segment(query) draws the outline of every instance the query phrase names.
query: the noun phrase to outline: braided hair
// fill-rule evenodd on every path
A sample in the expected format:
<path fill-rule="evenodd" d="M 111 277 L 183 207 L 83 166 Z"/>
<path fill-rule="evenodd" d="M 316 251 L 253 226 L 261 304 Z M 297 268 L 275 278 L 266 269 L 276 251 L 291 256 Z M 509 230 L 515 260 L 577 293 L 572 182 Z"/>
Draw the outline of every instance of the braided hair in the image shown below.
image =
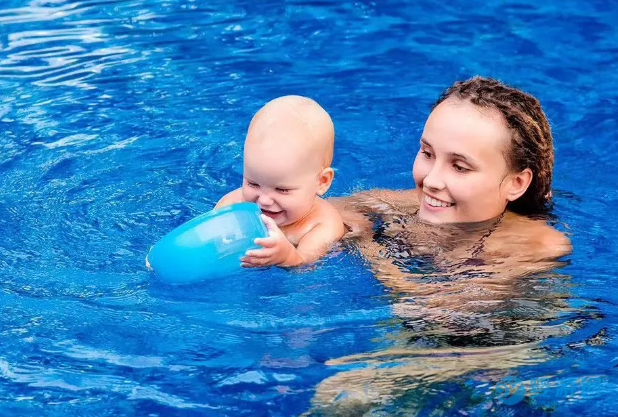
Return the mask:
<path fill-rule="evenodd" d="M 482 108 L 494 108 L 501 113 L 511 134 L 511 140 L 506 151 L 505 159 L 511 172 L 520 172 L 527 168 L 532 170 L 533 176 L 530 186 L 520 198 L 507 204 L 507 209 L 520 214 L 536 214 L 546 212 L 551 200 L 551 185 L 554 154 L 550 126 L 538 100 L 532 95 L 506 85 L 497 80 L 490 78 L 477 76 L 465 81 L 458 81 L 444 91 L 432 107 L 432 110 L 446 99 L 453 97 L 462 100 L 466 100 Z"/>

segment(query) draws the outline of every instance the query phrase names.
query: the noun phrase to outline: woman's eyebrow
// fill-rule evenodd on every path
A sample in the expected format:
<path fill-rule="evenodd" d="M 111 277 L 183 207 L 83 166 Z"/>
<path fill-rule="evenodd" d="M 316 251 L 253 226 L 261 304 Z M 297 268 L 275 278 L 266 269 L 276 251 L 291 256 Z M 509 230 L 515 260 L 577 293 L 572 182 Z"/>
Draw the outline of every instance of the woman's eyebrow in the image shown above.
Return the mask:
<path fill-rule="evenodd" d="M 450 152 L 446 154 L 452 159 L 458 159 L 469 164 L 473 166 L 477 166 L 478 165 L 476 161 L 472 158 L 468 156 L 462 154 Z"/>
<path fill-rule="evenodd" d="M 431 144 L 423 137 L 421 137 L 420 142 L 425 145 L 431 147 Z"/>
<path fill-rule="evenodd" d="M 472 158 L 469 158 L 462 154 L 450 152 L 446 154 L 448 155 L 448 156 L 455 159 L 461 159 L 465 161 L 468 161 Z"/>
<path fill-rule="evenodd" d="M 459 159 L 463 161 L 468 163 L 473 164 L 475 163 L 474 159 L 465 155 L 458 153 L 452 152 L 448 152 L 447 154 L 450 158 L 455 159 Z M 430 147 L 432 147 L 430 143 L 428 142 L 426 138 L 422 137 L 421 136 L 420 143 L 424 145 Z"/>

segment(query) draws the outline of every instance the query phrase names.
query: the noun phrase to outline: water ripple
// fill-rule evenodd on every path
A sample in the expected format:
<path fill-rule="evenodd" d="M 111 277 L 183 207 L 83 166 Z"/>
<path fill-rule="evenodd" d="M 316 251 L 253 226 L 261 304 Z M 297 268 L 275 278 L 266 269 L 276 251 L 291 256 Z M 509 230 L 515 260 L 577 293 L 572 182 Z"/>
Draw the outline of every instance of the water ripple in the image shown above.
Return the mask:
<path fill-rule="evenodd" d="M 189 412 L 226 416 L 297 415 L 307 410 L 315 392 L 315 405 L 326 408 L 338 394 L 357 394 L 369 402 L 394 401 L 385 415 L 480 414 L 494 406 L 489 384 L 510 372 L 529 372 L 527 377 L 576 372 L 603 374 L 616 355 L 616 295 L 608 290 L 616 281 L 616 223 L 611 221 L 618 196 L 612 186 L 615 158 L 617 49 L 616 4 L 602 0 L 574 3 L 488 0 L 483 8 L 470 9 L 461 2 L 410 1 L 212 0 L 2 0 L 0 7 L 0 182 L 0 293 L 2 409 L 6 415 L 183 415 Z M 170 288 L 159 283 L 144 269 L 144 256 L 150 246 L 172 228 L 210 209 L 220 196 L 241 183 L 243 138 L 251 115 L 266 101 L 282 94 L 305 94 L 318 100 L 332 115 L 337 129 L 332 196 L 374 187 L 412 187 L 410 167 L 430 104 L 451 81 L 477 74 L 491 75 L 528 90 L 540 98 L 552 122 L 556 147 L 556 216 L 567 225 L 576 250 L 561 275 L 541 274 L 509 283 L 465 276 L 409 278 L 417 292 L 400 295 L 376 279 L 364 260 L 353 253 L 336 254 L 309 268 L 293 271 L 268 270 L 185 288 Z M 612 415 L 608 408 L 596 407 L 594 415 Z M 406 410 L 427 403 L 427 413 Z M 521 402 L 524 415 L 538 412 Z"/>
<path fill-rule="evenodd" d="M 42 22 L 64 18 L 74 14 L 81 13 L 86 3 L 81 2 L 67 2 L 64 4 L 54 5 L 47 1 L 31 1 L 29 6 L 17 8 L 0 10 L 0 24 Z"/>

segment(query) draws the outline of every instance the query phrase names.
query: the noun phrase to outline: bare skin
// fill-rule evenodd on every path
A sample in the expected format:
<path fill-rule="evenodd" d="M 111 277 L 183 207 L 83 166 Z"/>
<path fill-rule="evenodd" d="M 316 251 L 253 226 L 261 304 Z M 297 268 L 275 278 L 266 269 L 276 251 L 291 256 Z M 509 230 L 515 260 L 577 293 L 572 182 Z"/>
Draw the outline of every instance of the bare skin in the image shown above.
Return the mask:
<path fill-rule="evenodd" d="M 471 256 L 482 236 L 488 234 L 483 240 L 482 249 L 474 256 L 479 260 L 473 264 L 475 271 L 491 273 L 492 279 L 524 276 L 535 272 L 547 270 L 560 265 L 556 259 L 569 253 L 572 248 L 568 238 L 542 220 L 537 220 L 507 212 L 503 216 L 495 226 L 491 220 L 476 227 L 438 226 L 417 221 L 407 223 L 403 226 L 396 220 L 412 218 L 418 210 L 419 202 L 416 189 L 400 191 L 379 189 L 362 192 L 346 197 L 328 199 L 340 212 L 345 223 L 352 230 L 346 237 L 360 248 L 361 253 L 369 255 L 370 260 L 383 264 L 376 257 L 380 258 L 381 247 L 373 241 L 372 223 L 367 213 L 378 213 L 390 219 L 389 227 L 384 233 L 405 240 L 409 247 L 409 256 L 436 255 L 436 249 L 448 246 L 448 250 L 440 251 L 435 260 L 436 264 L 448 267 L 448 275 L 454 275 L 468 271 L 470 267 L 466 265 L 456 266 L 462 259 Z M 389 281 L 389 287 L 404 290 L 408 289 L 408 282 Z"/>
<path fill-rule="evenodd" d="M 333 244 L 343 236 L 345 232 L 342 219 L 338 211 L 326 201 L 317 197 L 315 203 L 304 217 L 295 222 L 279 227 L 269 218 L 263 215 L 263 220 L 266 224 L 270 234 L 269 238 L 256 240 L 256 243 L 267 249 L 274 249 L 275 254 L 271 259 L 272 264 L 282 266 L 293 266 L 311 263 L 327 253 Z M 229 193 L 220 200 L 218 207 L 245 201 L 240 188 Z M 259 263 L 261 259 L 259 252 L 249 250 L 247 257 L 255 256 L 253 263 L 257 265 L 267 265 Z M 278 249 L 277 245 L 283 247 Z"/>
<path fill-rule="evenodd" d="M 254 202 L 261 208 L 263 220 L 269 230 L 269 236 L 255 241 L 262 248 L 248 251 L 241 260 L 243 267 L 277 266 L 297 266 L 313 262 L 325 254 L 345 233 L 344 224 L 338 211 L 329 203 L 321 198 L 331 185 L 335 172 L 330 166 L 333 154 L 334 128 L 329 115 L 315 101 L 299 96 L 285 96 L 271 101 L 256 113 L 249 126 L 244 147 L 242 187 L 230 192 L 220 199 L 216 207 L 242 202 Z"/>
<path fill-rule="evenodd" d="M 563 263 L 556 259 L 571 252 L 571 246 L 568 238 L 542 220 L 535 220 L 507 212 L 501 218 L 475 225 L 445 225 L 439 226 L 415 220 L 419 205 L 417 190 L 407 190 L 371 190 L 329 200 L 340 212 L 350 231 L 344 240 L 368 260 L 375 275 L 393 294 L 393 311 L 396 316 L 433 325 L 426 333 L 430 336 L 453 333 L 451 320 L 485 320 L 489 329 L 502 325 L 500 320 L 493 324 L 486 316 L 511 298 L 521 297 L 517 283 L 525 276 L 554 269 Z M 469 372 L 482 370 L 496 372 L 495 380 L 501 379 L 509 368 L 537 363 L 548 359 L 536 342 L 501 346 L 452 348 L 447 346 L 422 351 L 413 347 L 394 348 L 331 360 L 329 365 L 356 364 L 365 367 L 339 372 L 317 386 L 312 410 L 327 415 L 361 416 L 372 408 L 385 404 L 419 385 L 452 379 Z M 404 248 L 403 259 L 430 255 L 434 262 L 430 271 L 411 272 L 398 262 L 398 250 Z M 554 313 L 540 314 L 526 321 L 535 340 L 556 335 L 560 330 L 543 327 L 544 321 L 552 317 Z M 377 217 L 383 221 L 382 241 L 375 240 L 374 221 Z M 423 332 L 405 330 L 398 336 L 404 340 L 421 336 Z M 548 300 L 553 307 L 568 308 L 558 300 Z M 429 277 L 446 277 L 437 282 Z M 395 242 L 394 249 L 383 242 Z"/>
<path fill-rule="evenodd" d="M 560 278 L 551 270 L 560 265 L 559 257 L 571 251 L 568 238 L 541 220 L 518 216 L 505 210 L 512 202 L 536 201 L 530 211 L 540 209 L 551 175 L 551 135 L 538 103 L 534 98 L 491 80 L 476 77 L 452 86 L 431 110 L 419 139 L 419 150 L 414 161 L 412 173 L 416 189 L 403 191 L 371 190 L 332 200 L 351 230 L 347 242 L 369 263 L 369 267 L 391 296 L 389 300 L 395 320 L 402 320 L 392 339 L 394 347 L 362 356 L 336 359 L 337 364 L 355 363 L 352 369 L 345 369 L 318 385 L 313 403 L 317 412 L 350 416 L 365 415 L 375 406 L 391 403 L 403 395 L 418 395 L 412 388 L 446 380 L 457 381 L 459 375 L 493 372 L 504 376 L 504 369 L 529 364 L 525 359 L 535 357 L 536 343 L 552 335 L 556 311 L 568 308 L 559 298 L 538 290 L 538 284 Z M 432 347 L 419 361 L 419 348 Z M 460 349 L 454 358 L 449 358 L 456 346 Z M 509 350 L 507 359 L 501 352 L 507 345 Z M 417 410 L 406 410 L 406 415 L 415 415 Z"/>
<path fill-rule="evenodd" d="M 318 415 L 330 415 L 351 417 L 369 415 L 372 408 L 384 405 L 411 390 L 422 390 L 427 384 L 457 378 L 463 374 L 490 368 L 500 376 L 510 368 L 525 365 L 533 365 L 548 359 L 547 355 L 533 343 L 495 348 L 464 348 L 411 350 L 407 349 L 395 349 L 363 355 L 355 355 L 330 361 L 328 365 L 339 366 L 362 365 L 366 367 L 357 370 L 340 372 L 322 382 L 318 387 L 314 401 L 314 411 L 319 410 Z M 416 415 L 414 410 L 406 410 L 405 415 Z M 398 363 L 398 366 L 382 366 L 390 363 Z"/>

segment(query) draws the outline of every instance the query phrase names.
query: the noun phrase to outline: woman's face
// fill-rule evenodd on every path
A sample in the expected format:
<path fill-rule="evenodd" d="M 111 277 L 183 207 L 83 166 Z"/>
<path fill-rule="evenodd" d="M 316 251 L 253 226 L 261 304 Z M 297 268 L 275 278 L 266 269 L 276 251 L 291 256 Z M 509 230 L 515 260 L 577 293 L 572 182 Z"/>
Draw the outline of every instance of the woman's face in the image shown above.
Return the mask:
<path fill-rule="evenodd" d="M 450 97 L 438 105 L 431 113 L 425 125 L 420 142 L 421 147 L 415 159 L 413 170 L 413 176 L 420 196 L 420 206 L 419 215 L 421 220 L 432 223 L 473 222 L 488 220 L 499 215 L 504 211 L 510 195 L 507 164 L 505 154 L 510 138 L 510 133 L 501 114 L 495 109 L 481 108 L 469 102 Z"/>

